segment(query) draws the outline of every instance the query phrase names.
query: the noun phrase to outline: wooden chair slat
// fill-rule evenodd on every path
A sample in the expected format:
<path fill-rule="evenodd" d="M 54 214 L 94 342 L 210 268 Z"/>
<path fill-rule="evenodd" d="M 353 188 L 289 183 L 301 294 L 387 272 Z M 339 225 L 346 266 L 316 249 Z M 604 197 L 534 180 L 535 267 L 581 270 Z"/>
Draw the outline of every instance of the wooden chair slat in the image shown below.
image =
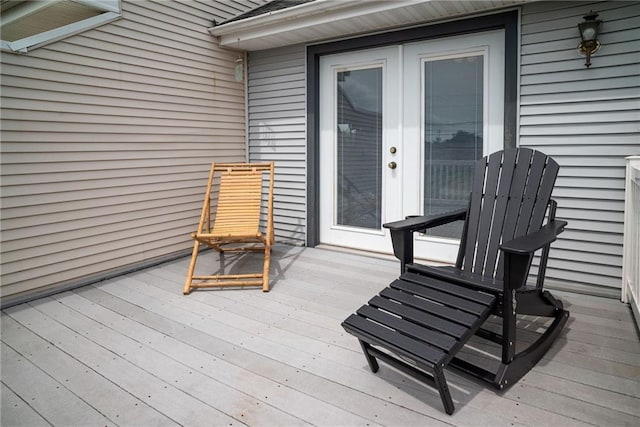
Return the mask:
<path fill-rule="evenodd" d="M 445 333 L 450 336 L 457 338 L 461 337 L 466 330 L 465 325 L 450 320 L 449 313 L 444 306 L 433 301 L 422 301 L 416 296 L 391 287 L 381 291 L 380 296 L 376 296 L 369 301 L 368 305 L 378 308 L 403 316 L 410 317 L 414 322 L 426 325 L 431 329 Z"/>
<path fill-rule="evenodd" d="M 530 223 L 530 229 L 536 230 L 542 225 L 547 209 L 547 205 L 545 201 L 550 199 L 559 169 L 559 165 L 553 159 L 549 159 L 546 165 L 544 174 L 541 181 L 536 204 L 532 211 L 532 215 Z"/>
<path fill-rule="evenodd" d="M 518 223 L 516 227 L 516 231 L 513 237 L 518 237 L 526 234 L 529 230 L 529 225 L 533 210 L 538 194 L 538 192 L 544 171 L 546 162 L 543 154 L 539 152 L 535 152 L 532 161 L 528 178 L 527 183 L 524 189 L 523 201 L 518 219 Z"/>
<path fill-rule="evenodd" d="M 406 291 L 400 286 L 391 286 L 381 291 L 380 296 L 401 303 L 399 304 L 392 304 L 387 308 L 394 313 L 404 317 L 406 307 L 412 307 L 416 309 L 415 313 L 420 313 L 429 315 L 433 315 L 458 325 L 467 326 L 471 325 L 475 321 L 476 316 L 456 309 L 452 309 L 438 302 L 417 297 L 411 293 Z M 443 326 L 439 328 L 425 321 L 421 322 L 435 329 L 444 330 L 451 330 L 450 326 Z M 464 328 L 460 328 L 457 333 L 459 336 L 464 332 Z M 418 321 L 418 317 L 413 317 L 412 321 Z M 436 317 L 430 317 L 429 320 L 433 321 Z"/>
<path fill-rule="evenodd" d="M 487 250 L 487 256 L 482 274 L 486 276 L 495 277 L 495 272 L 499 249 L 503 233 L 504 222 L 506 217 L 506 211 L 516 163 L 516 150 L 509 150 L 504 152 L 504 156 L 500 176 L 500 181 L 498 190 L 492 231 Z"/>
<path fill-rule="evenodd" d="M 530 168 L 530 163 L 534 153 L 530 150 L 519 150 L 517 157 L 517 164 L 515 168 L 513 180 L 509 193 L 509 199 L 505 216 L 505 222 L 502 235 L 502 240 L 507 241 L 513 239 L 515 234 L 524 195 L 523 189 L 525 188 Z M 498 255 L 498 264 L 496 268 L 495 275 L 501 277 L 504 272 L 504 257 L 502 253 Z"/>
<path fill-rule="evenodd" d="M 430 287 L 437 290 L 455 295 L 481 305 L 485 306 L 492 303 L 493 299 L 492 295 L 488 293 L 477 292 L 477 291 L 466 287 L 455 285 L 444 280 L 432 280 L 432 278 L 426 279 L 424 275 L 409 272 L 405 272 L 402 276 L 403 280 L 419 284 L 420 285 Z"/>
<path fill-rule="evenodd" d="M 394 281 L 389 287 L 399 289 L 428 300 L 448 306 L 455 306 L 457 310 L 475 315 L 477 315 L 483 311 L 485 306 L 463 298 L 461 298 L 453 294 L 440 291 L 435 287 L 425 286 L 421 284 L 413 283 L 406 280 Z M 404 275 L 400 278 L 405 279 Z"/>
<path fill-rule="evenodd" d="M 477 238 L 479 225 L 477 221 L 479 219 L 482 205 L 482 201 L 481 197 L 477 196 L 482 194 L 484 190 L 484 181 L 486 169 L 486 164 L 487 158 L 482 158 L 476 165 L 474 176 L 468 216 L 465 227 L 466 231 L 466 243 L 465 248 L 460 247 L 460 251 L 464 251 L 463 264 L 464 271 L 472 271 Z"/>
<path fill-rule="evenodd" d="M 416 359 L 423 364 L 431 367 L 440 363 L 447 354 L 440 349 L 429 345 L 421 341 L 402 334 L 359 316 L 351 316 L 344 322 L 358 329 L 363 333 L 372 336 L 381 343 L 385 343 L 394 348 L 399 352 L 409 357 Z"/>
<path fill-rule="evenodd" d="M 382 310 L 377 310 L 371 306 L 364 306 L 357 311 L 359 315 L 393 329 L 401 333 L 410 335 L 411 336 L 447 352 L 455 345 L 455 338 L 434 330 L 421 327 L 414 322 L 414 317 L 410 314 L 410 308 L 402 307 L 403 317 L 393 316 Z M 441 353 L 437 351 L 436 355 L 441 357 Z M 405 317 L 411 321 L 404 320 Z"/>
<path fill-rule="evenodd" d="M 489 244 L 490 234 L 492 231 L 492 222 L 494 217 L 495 207 L 495 203 L 497 198 L 498 188 L 502 159 L 502 153 L 495 153 L 489 157 L 485 182 L 482 207 L 479 220 L 478 233 L 476 240 L 476 249 L 474 266 L 473 271 L 481 274 L 484 270 L 485 261 Z"/>

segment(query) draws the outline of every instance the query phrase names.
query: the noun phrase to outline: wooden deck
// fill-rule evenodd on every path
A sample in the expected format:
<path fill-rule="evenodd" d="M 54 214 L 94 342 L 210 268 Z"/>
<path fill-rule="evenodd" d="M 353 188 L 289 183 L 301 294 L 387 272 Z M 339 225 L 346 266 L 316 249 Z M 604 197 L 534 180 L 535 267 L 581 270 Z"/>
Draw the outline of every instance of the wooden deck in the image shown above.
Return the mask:
<path fill-rule="evenodd" d="M 247 425 L 258 426 L 319 425 L 336 426 L 368 425 L 411 426 L 423 425 L 562 426 L 591 425 L 605 426 L 640 425 L 640 343 L 628 307 L 612 299 L 554 292 L 572 312 L 566 329 L 544 359 L 516 385 L 501 394 L 452 370 L 446 372 L 457 409 L 453 416 L 445 415 L 437 392 L 414 382 L 383 364 L 378 374 L 370 373 L 356 339 L 344 332 L 339 323 L 398 275 L 397 262 L 326 250 L 277 245 L 272 263 L 272 292 L 264 293 L 259 289 L 200 290 L 186 297 L 181 294 L 188 263 L 187 258 L 4 310 L 1 321 L 1 426 L 135 425 L 140 426 L 180 425 L 197 426 Z M 226 259 L 231 269 L 256 262 L 254 255 Z M 198 259 L 217 269 L 217 255 L 210 251 Z M 522 320 L 522 329 L 536 329 L 538 319 Z"/>

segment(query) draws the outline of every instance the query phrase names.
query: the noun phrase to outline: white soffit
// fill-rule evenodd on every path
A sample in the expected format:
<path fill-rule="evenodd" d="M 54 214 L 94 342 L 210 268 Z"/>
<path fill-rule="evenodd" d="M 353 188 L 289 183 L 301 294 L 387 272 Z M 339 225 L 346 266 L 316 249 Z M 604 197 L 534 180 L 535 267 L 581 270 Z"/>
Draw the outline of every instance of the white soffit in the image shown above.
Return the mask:
<path fill-rule="evenodd" d="M 488 11 L 529 2 L 532 0 L 388 0 L 384 1 L 372 0 L 316 0 L 311 2 L 247 18 L 224 23 L 208 29 L 211 34 L 218 37 L 221 46 L 251 51 L 301 43 L 315 42 L 412 25 Z"/>
<path fill-rule="evenodd" d="M 0 0 L 0 49 L 18 53 L 25 53 L 38 47 L 104 24 L 120 18 L 120 0 L 38 0 L 34 1 L 18 0 Z"/>

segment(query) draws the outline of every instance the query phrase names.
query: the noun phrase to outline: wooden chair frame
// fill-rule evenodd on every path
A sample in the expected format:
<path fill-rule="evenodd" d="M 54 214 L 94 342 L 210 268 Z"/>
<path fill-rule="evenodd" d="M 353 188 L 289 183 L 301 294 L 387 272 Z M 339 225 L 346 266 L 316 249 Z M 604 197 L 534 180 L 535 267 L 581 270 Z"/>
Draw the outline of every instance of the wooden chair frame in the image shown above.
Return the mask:
<path fill-rule="evenodd" d="M 192 289 L 235 286 L 261 286 L 264 292 L 269 291 L 269 275 L 271 248 L 275 241 L 273 217 L 274 163 L 214 163 L 211 166 L 201 214 L 197 231 L 191 234 L 194 244 L 191 260 L 183 291 L 185 295 L 190 293 Z M 222 255 L 226 252 L 242 252 L 255 251 L 264 252 L 263 271 L 258 273 L 206 275 L 194 275 L 198 253 L 202 244 L 214 249 Z M 266 216 L 266 231 L 260 231 L 260 223 L 264 192 L 264 175 L 268 175 L 267 183 Z M 215 217 L 212 219 L 212 194 L 215 176 L 219 176 L 218 196 Z"/>
<path fill-rule="evenodd" d="M 568 224 L 555 218 L 556 202 L 550 198 L 559 167 L 554 160 L 537 151 L 521 148 L 495 153 L 478 161 L 476 165 L 473 188 L 468 208 L 438 216 L 409 218 L 383 225 L 390 230 L 395 255 L 401 262 L 401 277 L 342 323 L 344 329 L 358 338 L 370 369 L 375 373 L 378 369 L 377 358 L 438 389 L 446 412 L 453 413 L 454 405 L 443 373 L 445 366 L 452 366 L 491 384 L 498 389 L 512 386 L 539 361 L 559 334 L 569 316 L 562 303 L 542 288 L 550 245 Z M 456 266 L 434 267 L 414 263 L 413 233 L 462 219 L 464 226 Z M 501 361 L 495 373 L 459 357 L 458 353 L 473 335 L 501 346 Z M 516 314 L 523 314 L 551 318 L 552 322 L 540 338 L 516 354 L 517 331 Z M 534 254 L 541 249 L 536 285 L 529 287 L 527 280 Z M 492 315 L 502 317 L 502 333 L 498 333 L 483 326 Z"/>

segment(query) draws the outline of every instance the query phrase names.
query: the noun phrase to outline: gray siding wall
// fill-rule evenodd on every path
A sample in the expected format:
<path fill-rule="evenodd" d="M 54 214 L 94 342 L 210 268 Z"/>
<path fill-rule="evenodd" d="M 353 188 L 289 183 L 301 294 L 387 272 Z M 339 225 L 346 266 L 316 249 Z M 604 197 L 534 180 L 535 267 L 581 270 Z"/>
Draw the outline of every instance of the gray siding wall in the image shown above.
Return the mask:
<path fill-rule="evenodd" d="M 521 38 L 520 145 L 538 149 L 554 157 L 562 166 L 553 196 L 559 203 L 558 216 L 569 221 L 568 227 L 552 250 L 547 278 L 572 289 L 619 296 L 621 281 L 623 229 L 625 156 L 640 153 L 640 18 L 640 2 L 537 2 L 522 7 Z M 589 10 L 597 11 L 604 22 L 601 35 L 602 48 L 592 59 L 591 69 L 584 67 L 585 58 L 575 50 L 579 40 L 577 25 Z"/>
<path fill-rule="evenodd" d="M 249 161 L 275 161 L 276 177 L 274 200 L 274 218 L 277 241 L 300 245 L 305 244 L 306 204 L 306 95 L 305 68 L 306 50 L 304 46 L 299 45 L 277 49 L 249 52 L 248 60 Z"/>
<path fill-rule="evenodd" d="M 246 155 L 245 84 L 234 80 L 235 52 L 219 48 L 207 31 L 213 19 L 226 19 L 258 5 L 264 0 L 190 1 L 122 1 L 123 19 L 32 51 L 24 56 L 3 52 L 2 59 L 1 279 L 2 303 L 84 282 L 182 252 L 192 246 L 189 234 L 197 225 L 210 161 L 243 161 Z"/>

